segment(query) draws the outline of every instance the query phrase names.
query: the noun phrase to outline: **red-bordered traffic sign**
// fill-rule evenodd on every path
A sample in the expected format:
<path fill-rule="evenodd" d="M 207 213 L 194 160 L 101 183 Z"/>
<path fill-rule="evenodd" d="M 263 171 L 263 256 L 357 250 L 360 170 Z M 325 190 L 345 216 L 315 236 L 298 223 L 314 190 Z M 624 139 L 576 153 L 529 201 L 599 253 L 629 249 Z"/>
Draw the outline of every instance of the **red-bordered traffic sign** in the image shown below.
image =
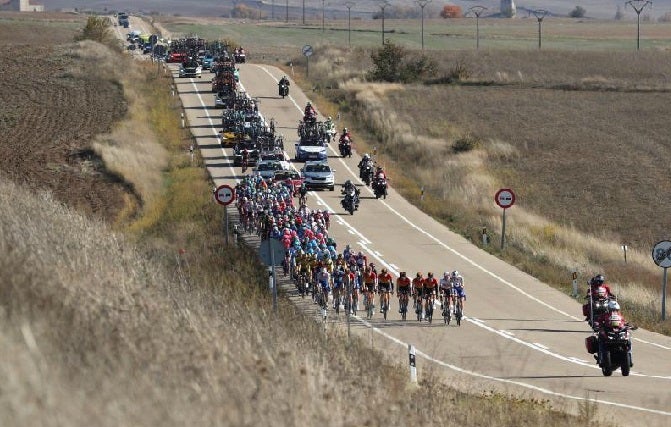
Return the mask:
<path fill-rule="evenodd" d="M 511 207 L 515 202 L 515 196 L 514 192 L 510 189 L 504 188 L 506 189 L 499 189 L 495 195 L 495 201 L 498 206 L 504 209 Z"/>
<path fill-rule="evenodd" d="M 227 205 L 231 203 L 235 200 L 235 193 L 234 189 L 230 186 L 224 184 L 217 187 L 214 194 L 216 202 L 222 205 Z"/>

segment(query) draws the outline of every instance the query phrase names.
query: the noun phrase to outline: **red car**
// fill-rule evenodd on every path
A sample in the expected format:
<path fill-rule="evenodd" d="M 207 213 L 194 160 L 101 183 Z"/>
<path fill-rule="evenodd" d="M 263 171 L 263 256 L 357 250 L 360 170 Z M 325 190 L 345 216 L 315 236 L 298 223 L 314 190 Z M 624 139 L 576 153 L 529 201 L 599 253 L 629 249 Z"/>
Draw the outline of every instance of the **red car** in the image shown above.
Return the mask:
<path fill-rule="evenodd" d="M 303 178 L 301 176 L 297 171 L 291 170 L 279 170 L 274 173 L 273 182 L 283 182 L 288 183 L 290 182 L 293 188 L 293 195 L 296 196 L 303 182 Z"/>
<path fill-rule="evenodd" d="M 168 55 L 167 62 L 170 63 L 180 63 L 184 62 L 187 58 L 186 53 L 172 52 Z"/>

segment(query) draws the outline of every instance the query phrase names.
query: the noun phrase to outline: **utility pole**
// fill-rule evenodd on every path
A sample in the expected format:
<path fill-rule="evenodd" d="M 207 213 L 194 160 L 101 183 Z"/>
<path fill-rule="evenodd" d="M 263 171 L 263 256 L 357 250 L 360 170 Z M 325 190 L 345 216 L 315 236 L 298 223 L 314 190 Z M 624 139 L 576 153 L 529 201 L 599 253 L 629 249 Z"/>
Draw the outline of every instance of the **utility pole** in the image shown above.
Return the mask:
<path fill-rule="evenodd" d="M 289 17 L 289 5 L 288 0 L 286 0 L 285 7 L 285 22 L 288 23 Z"/>
<path fill-rule="evenodd" d="M 322 33 L 326 32 L 325 31 L 325 0 L 322 0 Z"/>
<path fill-rule="evenodd" d="M 303 0 L 302 5 L 302 25 L 305 25 L 305 0 Z"/>
<path fill-rule="evenodd" d="M 542 37 L 542 23 L 545 16 L 547 15 L 548 11 L 543 9 L 539 9 L 532 12 L 537 19 L 538 21 L 538 48 L 540 51 L 542 43 L 542 41 L 541 43 Z"/>
<path fill-rule="evenodd" d="M 348 10 L 348 46 L 351 50 L 351 8 L 356 4 L 352 1 L 348 1 L 344 3 Z"/>
<path fill-rule="evenodd" d="M 382 44 L 384 47 L 385 41 L 385 8 L 389 6 L 390 4 L 388 0 L 383 0 L 379 2 L 379 7 L 381 8 L 382 14 Z"/>
<path fill-rule="evenodd" d="M 421 10 L 421 48 L 423 52 L 424 50 L 424 8 L 433 0 L 417 0 L 416 3 L 420 6 Z"/>
<path fill-rule="evenodd" d="M 469 12 L 473 13 L 476 17 L 476 50 L 479 50 L 479 18 L 483 12 L 488 9 L 486 7 L 479 5 L 477 5 L 470 8 L 469 7 Z"/>
<path fill-rule="evenodd" d="M 625 9 L 628 4 L 633 8 L 637 15 L 637 50 L 640 50 L 640 15 L 644 8 L 649 5 L 652 7 L 652 1 L 646 0 L 630 0 L 625 3 Z"/>

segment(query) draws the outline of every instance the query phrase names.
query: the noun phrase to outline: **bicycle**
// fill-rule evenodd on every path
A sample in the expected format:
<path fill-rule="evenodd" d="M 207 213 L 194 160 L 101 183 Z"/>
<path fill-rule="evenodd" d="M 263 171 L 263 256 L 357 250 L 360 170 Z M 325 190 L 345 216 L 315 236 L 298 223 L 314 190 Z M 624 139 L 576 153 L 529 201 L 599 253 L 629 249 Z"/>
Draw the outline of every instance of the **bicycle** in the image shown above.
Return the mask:
<path fill-rule="evenodd" d="M 375 292 L 368 289 L 365 291 L 364 298 L 364 307 L 365 305 L 367 319 L 372 319 L 375 305 L 374 304 L 374 293 Z"/>
<path fill-rule="evenodd" d="M 455 319 L 458 327 L 459 326 L 461 325 L 461 320 L 463 316 L 463 309 L 461 297 L 456 299 L 455 308 Z"/>
<path fill-rule="evenodd" d="M 423 317 L 423 303 L 422 298 L 420 295 L 416 295 L 415 302 L 415 312 L 417 316 L 417 321 L 421 322 Z"/>
<path fill-rule="evenodd" d="M 409 301 L 408 291 L 399 291 L 399 304 L 401 316 L 402 320 L 406 320 Z"/>
<path fill-rule="evenodd" d="M 434 302 L 434 297 L 433 293 L 431 293 L 426 300 L 425 314 L 426 318 L 429 323 L 432 323 L 432 321 L 434 306 L 433 308 Z"/>
<path fill-rule="evenodd" d="M 445 324 L 449 326 L 451 321 L 451 312 L 452 308 L 450 304 L 450 300 L 449 293 L 445 292 L 443 297 L 442 308 L 442 313 L 444 321 Z"/>

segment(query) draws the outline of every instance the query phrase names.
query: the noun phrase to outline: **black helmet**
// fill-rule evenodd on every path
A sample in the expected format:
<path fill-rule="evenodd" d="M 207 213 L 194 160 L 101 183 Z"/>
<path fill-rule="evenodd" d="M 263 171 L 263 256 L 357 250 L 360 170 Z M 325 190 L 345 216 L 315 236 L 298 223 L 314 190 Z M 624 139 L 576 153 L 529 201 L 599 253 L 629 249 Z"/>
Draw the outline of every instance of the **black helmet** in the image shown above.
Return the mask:
<path fill-rule="evenodd" d="M 605 282 L 605 278 L 603 275 L 599 274 L 592 279 L 592 284 L 597 285 L 603 285 Z"/>

